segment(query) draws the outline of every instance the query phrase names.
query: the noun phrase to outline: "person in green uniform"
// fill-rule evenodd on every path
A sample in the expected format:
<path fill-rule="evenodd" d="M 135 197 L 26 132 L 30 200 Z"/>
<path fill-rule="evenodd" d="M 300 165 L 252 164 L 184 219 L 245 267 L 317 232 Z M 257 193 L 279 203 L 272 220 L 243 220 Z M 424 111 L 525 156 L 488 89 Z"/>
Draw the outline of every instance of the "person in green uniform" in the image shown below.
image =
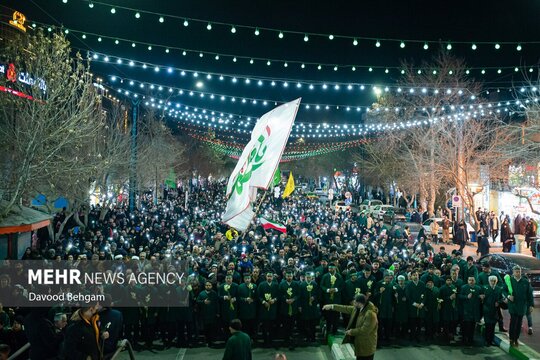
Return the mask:
<path fill-rule="evenodd" d="M 324 274 L 325 275 L 328 271 L 328 261 L 326 258 L 322 258 L 319 266 L 315 268 L 314 272 L 315 274 L 315 281 L 320 284 L 321 281 Z"/>
<path fill-rule="evenodd" d="M 229 273 L 225 278 L 225 283 L 221 285 L 218 289 L 218 295 L 220 302 L 220 306 L 221 324 L 225 334 L 228 334 L 228 328 L 231 320 L 237 318 L 237 299 L 238 285 L 233 282 L 233 276 Z"/>
<path fill-rule="evenodd" d="M 469 276 L 473 276 L 475 278 L 475 282 L 478 283 L 478 270 L 474 263 L 474 259 L 472 256 L 468 256 L 467 259 L 467 265 L 464 270 L 463 278 L 464 280 L 469 278 Z"/>
<path fill-rule="evenodd" d="M 531 286 L 528 279 L 522 276 L 522 271 L 520 266 L 517 265 L 513 267 L 513 273 L 507 281 L 505 278 L 505 288 L 502 290 L 508 304 L 508 310 L 511 315 L 509 333 L 510 345 L 516 347 L 519 345 L 518 341 L 521 330 L 523 317 L 529 310 L 531 313 L 534 305 L 532 291 L 529 290 Z"/>
<path fill-rule="evenodd" d="M 279 286 L 280 302 L 280 312 L 279 310 L 282 326 L 283 334 L 286 344 L 287 342 L 291 351 L 295 348 L 295 342 L 293 338 L 293 330 L 298 312 L 298 308 L 300 293 L 299 283 L 293 280 L 293 274 L 291 270 L 287 269 L 285 273 L 285 279 L 282 280 Z"/>
<path fill-rule="evenodd" d="M 331 304 L 333 303 L 342 304 L 342 296 L 341 296 L 343 285 L 343 281 L 340 275 L 337 273 L 335 264 L 331 263 L 328 267 L 328 273 L 324 274 L 321 281 L 322 299 L 324 304 Z M 339 318 L 339 313 L 327 311 L 324 314 L 327 325 L 328 333 L 333 334 L 337 333 Z"/>
<path fill-rule="evenodd" d="M 300 288 L 300 308 L 299 306 L 301 324 L 304 324 L 303 329 L 308 342 L 314 343 L 316 340 L 315 336 L 317 323 L 320 318 L 320 310 L 319 306 L 320 290 L 319 286 L 314 282 L 314 273 L 308 272 L 305 277 L 305 281 L 301 283 Z"/>
<path fill-rule="evenodd" d="M 373 286 L 374 288 L 374 295 L 372 300 L 378 309 L 378 317 L 379 325 L 378 329 L 381 340 L 388 341 L 392 332 L 393 304 L 393 300 L 394 298 L 392 293 L 393 285 L 391 281 L 393 274 L 390 270 L 385 270 L 383 279 Z"/>
<path fill-rule="evenodd" d="M 410 339 L 413 340 L 419 341 L 421 331 L 422 321 L 424 317 L 424 305 L 423 303 L 425 295 L 425 284 L 419 280 L 419 274 L 417 270 L 413 270 L 411 273 L 411 281 L 407 284 L 405 293 L 408 300 L 408 313 L 409 321 Z"/>
<path fill-rule="evenodd" d="M 277 303 L 279 295 L 279 289 L 277 283 L 273 281 L 274 276 L 272 272 L 268 272 L 266 275 L 266 281 L 261 283 L 258 288 L 257 295 L 259 302 L 259 319 L 262 324 L 263 337 L 265 346 L 269 347 L 274 340 L 274 328 L 277 315 Z"/>
<path fill-rule="evenodd" d="M 360 283 L 358 279 L 358 274 L 355 268 L 351 267 L 351 271 L 349 275 L 349 278 L 345 281 L 343 294 L 342 297 L 342 303 L 346 305 L 353 305 L 355 295 L 361 294 Z M 343 314 L 343 321 L 345 325 L 348 324 L 349 319 L 347 314 Z"/>
<path fill-rule="evenodd" d="M 453 281 L 452 276 L 446 276 L 445 283 L 440 289 L 438 298 L 442 300 L 441 304 L 440 317 L 443 327 L 444 334 L 450 343 L 454 343 L 454 337 L 459 317 L 458 316 L 457 294 L 459 290 Z"/>
<path fill-rule="evenodd" d="M 435 335 L 439 332 L 440 309 L 439 294 L 439 289 L 434 284 L 434 278 L 430 277 L 426 277 L 426 286 L 424 302 L 425 320 L 426 340 L 432 340 Z"/>
<path fill-rule="evenodd" d="M 234 319 L 230 321 L 229 330 L 231 334 L 230 338 L 227 340 L 226 347 L 222 360 L 252 360 L 251 345 L 251 341 L 250 337 L 246 333 L 242 332 L 242 323 L 240 319 Z"/>
<path fill-rule="evenodd" d="M 452 252 L 455 257 L 454 257 L 452 261 L 452 265 L 458 265 L 459 267 L 459 271 L 458 276 L 462 281 L 466 281 L 466 278 L 464 278 L 465 272 L 466 267 L 467 269 L 467 262 L 462 258 L 462 254 L 461 251 L 457 250 L 458 251 Z"/>
<path fill-rule="evenodd" d="M 499 305 L 503 298 L 502 295 L 502 290 L 500 286 L 498 286 L 498 277 L 494 275 L 491 275 L 488 280 L 490 285 L 481 286 L 484 297 L 482 304 L 483 314 L 485 325 L 484 337 L 486 346 L 496 345 L 494 342 L 494 336 L 495 326 L 498 320 L 498 309 L 500 309 Z"/>
<path fill-rule="evenodd" d="M 408 319 L 408 300 L 406 296 L 405 276 L 399 275 L 397 278 L 397 283 L 393 283 L 394 309 L 394 327 L 395 333 L 398 337 L 405 335 L 407 331 Z"/>
<path fill-rule="evenodd" d="M 497 285 L 502 291 L 502 287 L 504 283 L 499 273 L 491 268 L 490 263 L 486 261 L 482 263 L 482 272 L 479 273 L 478 278 L 478 285 L 484 288 L 490 285 L 489 278 L 491 275 L 496 276 L 497 280 Z M 504 327 L 503 317 L 501 307 L 502 301 L 499 300 L 497 310 L 497 322 L 499 326 L 499 331 L 504 332 L 508 332 Z"/>
<path fill-rule="evenodd" d="M 250 274 L 246 273 L 244 276 L 244 282 L 238 288 L 238 318 L 242 321 L 243 327 L 252 340 L 255 342 L 257 326 L 256 318 L 257 298 L 257 288 L 256 284 L 252 283 L 252 279 Z"/>
<path fill-rule="evenodd" d="M 360 285 L 358 278 L 358 272 L 354 271 L 350 273 L 350 277 L 349 279 L 345 281 L 345 285 L 342 300 L 343 298 L 343 303 L 346 305 L 351 305 L 354 301 L 354 297 L 361 292 Z"/>
<path fill-rule="evenodd" d="M 197 298 L 197 302 L 199 306 L 201 318 L 207 343 L 209 347 L 213 347 L 215 345 L 213 343 L 215 339 L 215 325 L 218 319 L 219 307 L 218 294 L 213 290 L 212 283 L 208 280 L 205 284 L 205 290 L 201 291 Z"/>
<path fill-rule="evenodd" d="M 467 280 L 469 282 L 465 285 L 463 285 L 459 293 L 460 305 L 463 309 L 462 336 L 463 344 L 467 346 L 473 345 L 473 341 L 475 326 L 480 319 L 480 303 L 485 296 L 481 291 L 480 287 L 476 285 L 476 281 L 474 276 L 470 275 Z"/>
<path fill-rule="evenodd" d="M 372 275 L 372 269 L 370 265 L 365 265 L 363 270 L 363 274 L 359 279 L 360 286 L 361 290 L 361 293 L 367 296 L 368 300 L 372 300 L 370 298 L 372 294 L 373 289 L 372 289 L 375 284 L 375 279 Z"/>

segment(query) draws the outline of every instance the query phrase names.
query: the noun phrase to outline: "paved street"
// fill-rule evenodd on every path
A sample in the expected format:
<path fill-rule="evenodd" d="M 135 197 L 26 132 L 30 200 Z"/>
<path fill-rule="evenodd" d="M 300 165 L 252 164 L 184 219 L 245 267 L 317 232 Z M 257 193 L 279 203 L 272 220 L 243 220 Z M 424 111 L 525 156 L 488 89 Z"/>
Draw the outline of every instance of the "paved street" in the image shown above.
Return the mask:
<path fill-rule="evenodd" d="M 136 360 L 154 359 L 158 357 L 163 360 L 221 360 L 223 355 L 224 349 L 211 349 L 203 346 L 203 348 L 187 349 L 178 349 L 172 348 L 167 350 L 154 353 L 146 351 L 135 353 Z M 294 351 L 284 350 L 265 349 L 257 348 L 253 350 L 253 360 L 273 360 L 276 352 L 285 352 L 288 360 L 301 360 L 305 359 L 316 360 L 328 360 L 332 359 L 328 346 L 321 346 L 319 347 L 314 347 L 298 348 Z M 128 352 L 124 352 L 116 359 L 121 360 L 129 360 Z"/>
<path fill-rule="evenodd" d="M 377 350 L 376 357 L 377 360 L 393 360 L 399 357 L 401 359 L 429 360 L 464 359 L 508 360 L 513 358 L 496 347 L 485 348 L 483 347 L 467 348 L 446 346 L 432 346 L 424 346 L 388 347 Z M 146 351 L 135 354 L 137 360 L 145 360 L 158 356 L 163 360 L 221 360 L 223 353 L 223 349 L 219 350 L 206 348 L 199 348 L 195 349 L 171 349 L 154 353 Z M 322 346 L 320 347 L 299 348 L 294 351 L 282 350 L 287 356 L 288 360 L 330 360 L 332 359 L 328 346 Z M 272 360 L 277 351 L 257 348 L 253 352 L 253 360 Z M 128 360 L 129 357 L 126 351 L 119 356 L 118 360 Z"/>

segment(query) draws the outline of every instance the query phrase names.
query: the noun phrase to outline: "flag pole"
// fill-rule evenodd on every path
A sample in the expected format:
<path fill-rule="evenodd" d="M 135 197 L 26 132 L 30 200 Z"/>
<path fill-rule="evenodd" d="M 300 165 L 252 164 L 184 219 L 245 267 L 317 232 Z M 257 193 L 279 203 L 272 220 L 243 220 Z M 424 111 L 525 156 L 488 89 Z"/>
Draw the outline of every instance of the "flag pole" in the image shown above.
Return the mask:
<path fill-rule="evenodd" d="M 269 190 L 265 191 L 255 211 L 255 217 L 256 217 L 259 210 L 261 206 L 264 201 L 268 191 Z M 247 229 L 244 232 L 242 238 L 243 241 L 245 237 L 248 232 L 249 229 L 251 225 L 251 222 L 250 222 Z"/>

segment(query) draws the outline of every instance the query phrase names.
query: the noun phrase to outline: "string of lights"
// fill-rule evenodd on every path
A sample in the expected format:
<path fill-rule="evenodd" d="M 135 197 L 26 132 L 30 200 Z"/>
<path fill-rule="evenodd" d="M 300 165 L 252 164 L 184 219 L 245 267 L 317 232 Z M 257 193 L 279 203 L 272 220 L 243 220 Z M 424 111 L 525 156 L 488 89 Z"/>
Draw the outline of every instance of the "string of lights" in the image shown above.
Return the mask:
<path fill-rule="evenodd" d="M 136 22 L 146 18 L 152 19 L 159 25 L 171 20 L 180 23 L 185 29 L 195 24 L 208 31 L 219 31 L 237 35 L 241 31 L 252 33 L 254 38 L 258 38 L 263 32 L 271 34 L 278 41 L 291 38 L 307 43 L 313 38 L 326 39 L 331 42 L 342 40 L 355 47 L 367 42 L 378 49 L 387 43 L 390 47 L 398 45 L 400 49 L 406 48 L 408 43 L 418 46 L 425 50 L 429 50 L 431 46 L 438 46 L 443 45 L 446 50 L 453 50 L 456 45 L 465 46 L 475 51 L 482 47 L 494 49 L 498 51 L 504 48 L 512 49 L 520 53 L 525 45 L 540 45 L 540 40 L 530 41 L 462 41 L 450 40 L 446 41 L 426 39 L 405 39 L 378 37 L 370 37 L 358 35 L 349 35 L 309 32 L 310 31 L 295 31 L 291 30 L 239 24 L 187 17 L 152 11 L 92 0 L 81 0 L 87 3 L 92 10 L 96 5 L 106 7 L 112 15 L 120 16 L 122 12 L 131 14 Z M 69 0 L 62 0 L 65 4 Z"/>
<path fill-rule="evenodd" d="M 152 71 L 157 74 L 178 75 L 182 77 L 191 77 L 206 81 L 230 82 L 232 84 L 243 84 L 247 86 L 266 87 L 276 87 L 306 89 L 313 91 L 325 91 L 329 90 L 350 92 L 357 90 L 361 91 L 378 88 L 387 92 L 395 90 L 398 94 L 404 90 L 410 93 L 423 94 L 432 94 L 436 95 L 443 91 L 453 91 L 472 94 L 468 89 L 457 87 L 452 84 L 447 84 L 447 86 L 435 87 L 429 84 L 406 88 L 402 86 L 394 84 L 383 84 L 350 82 L 322 81 L 302 79 L 263 77 L 257 76 L 209 72 L 168 66 L 147 62 L 143 62 L 101 53 L 88 54 L 92 62 L 99 63 L 124 66 L 137 69 Z M 505 86 L 486 87 L 481 93 L 474 95 L 488 94 L 493 91 L 499 92 L 504 91 L 513 91 L 516 86 L 515 82 L 512 86 L 504 87 Z M 528 67 L 514 67 L 514 72 L 520 72 L 527 71 Z M 438 70 L 434 69 L 430 72 L 437 76 Z M 534 86 L 526 85 L 521 87 L 525 89 L 528 87 L 534 88 Z"/>
<path fill-rule="evenodd" d="M 390 131 L 399 131 L 421 126 L 427 125 L 441 121 L 463 121 L 472 118 L 476 118 L 483 117 L 487 115 L 493 115 L 493 109 L 482 109 L 473 111 L 465 111 L 449 115 L 440 116 L 421 119 L 397 121 L 392 123 L 346 124 L 342 124 L 338 125 L 325 123 L 314 126 L 310 124 L 306 125 L 301 122 L 295 125 L 290 137 L 307 138 L 318 138 L 354 136 L 365 136 L 369 134 Z M 169 101 L 157 100 L 151 98 L 145 100 L 144 105 L 164 111 L 170 117 L 195 126 L 219 129 L 225 131 L 234 131 L 241 134 L 247 134 L 251 133 L 251 121 L 247 121 L 236 124 L 231 120 L 236 120 L 234 115 L 230 114 L 211 111 L 210 112 L 205 109 L 195 108 L 191 111 L 189 106 L 184 106 L 178 103 L 174 104 Z M 116 90 L 125 97 L 145 98 L 145 95 L 120 88 Z M 501 108 L 494 111 L 501 113 Z M 508 111 L 507 107 L 504 111 Z"/>
<path fill-rule="evenodd" d="M 214 52 L 204 50 L 192 49 L 176 46 L 141 41 L 106 35 L 62 27 L 58 27 L 36 22 L 35 24 L 43 25 L 50 33 L 56 28 L 62 31 L 67 35 L 72 33 L 77 34 L 84 40 L 95 39 L 98 43 L 102 43 L 107 40 L 116 45 L 124 44 L 133 47 L 144 47 L 149 51 L 160 49 L 166 53 L 173 55 L 173 51 L 177 51 L 184 56 L 190 55 L 194 55 L 200 58 L 209 57 L 213 58 L 217 61 L 224 60 L 229 60 L 240 65 L 248 64 L 252 65 L 257 62 L 266 64 L 267 66 L 276 65 L 286 68 L 293 64 L 303 69 L 313 67 L 319 70 L 327 69 L 336 72 L 339 70 L 350 70 L 354 72 L 360 69 L 373 73 L 377 70 L 389 74 L 397 71 L 401 74 L 405 74 L 405 70 L 401 67 L 397 66 L 368 65 L 356 64 L 342 64 L 307 61 L 257 57 Z M 472 67 L 466 70 L 466 74 L 479 74 L 483 75 L 508 73 L 508 71 L 517 71 L 524 66 L 502 66 L 498 67 L 488 66 L 483 67 Z M 428 73 L 434 70 L 418 67 L 413 69 L 420 74 L 427 72 Z M 527 67 L 529 73 L 533 73 L 537 69 L 533 66 Z M 449 75 L 454 73 L 451 69 Z M 240 60 L 244 61 L 242 64 Z"/>
<path fill-rule="evenodd" d="M 186 97 L 195 97 L 207 99 L 211 102 L 229 103 L 247 105 L 258 105 L 265 107 L 270 105 L 277 106 L 286 102 L 276 100 L 246 97 L 241 97 L 224 94 L 212 93 L 199 90 L 195 90 L 146 82 L 128 78 L 124 78 L 114 75 L 109 76 L 112 83 L 119 82 L 132 88 L 147 89 L 167 94 L 171 96 Z M 506 102 L 485 102 L 470 104 L 458 104 L 445 106 L 423 107 L 377 107 L 341 104 L 311 103 L 303 103 L 302 107 L 307 110 L 342 110 L 348 112 L 354 111 L 363 113 L 373 111 L 379 112 L 384 111 L 396 111 L 396 112 L 408 110 L 419 111 L 428 111 L 432 112 L 445 111 L 454 112 L 466 109 L 471 110 L 477 109 L 510 106 L 510 101 Z M 395 93 L 405 93 L 409 94 L 417 92 L 423 94 L 427 93 L 425 88 L 419 89 L 411 88 L 403 90 L 399 87 Z M 451 94 L 456 90 L 452 89 L 441 90 L 435 89 L 434 94 L 442 93 L 447 94 Z M 383 89 L 377 87 L 373 87 L 374 94 L 381 95 Z M 195 86 L 200 89 L 204 87 L 203 81 L 197 81 Z M 464 97 L 464 101 L 468 99 L 473 100 L 477 99 L 476 95 L 471 95 L 470 98 Z M 461 96 L 465 93 L 461 90 L 455 92 Z M 531 87 L 532 91 L 537 92 L 537 87 Z M 389 92 L 389 88 L 384 88 L 385 92 Z M 527 90 L 524 86 L 523 91 Z"/>
<path fill-rule="evenodd" d="M 290 146 L 288 143 L 283 155 L 283 159 L 287 161 L 298 160 L 321 155 L 356 147 L 373 139 L 362 138 L 354 141 L 327 143 L 320 143 L 310 148 L 296 150 L 292 149 L 299 146 Z M 216 151 L 231 157 L 239 157 L 245 144 L 225 142 L 223 141 L 194 134 L 188 134 L 192 137 L 207 144 Z"/>

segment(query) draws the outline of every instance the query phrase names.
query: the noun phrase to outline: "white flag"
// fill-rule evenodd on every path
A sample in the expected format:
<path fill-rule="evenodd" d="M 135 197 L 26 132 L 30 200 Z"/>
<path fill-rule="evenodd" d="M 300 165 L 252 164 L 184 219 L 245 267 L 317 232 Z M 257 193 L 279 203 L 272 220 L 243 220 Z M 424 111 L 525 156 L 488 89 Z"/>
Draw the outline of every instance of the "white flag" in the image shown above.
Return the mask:
<path fill-rule="evenodd" d="M 256 188 L 267 190 L 272 181 L 290 134 L 301 98 L 284 104 L 263 115 L 256 124 L 252 132 L 251 139 L 244 149 L 235 168 L 230 176 L 227 188 L 228 199 L 226 210 L 223 216 L 223 221 L 238 230 L 245 231 L 249 226 L 250 222 L 255 215 L 251 207 L 252 203 L 256 198 Z"/>

